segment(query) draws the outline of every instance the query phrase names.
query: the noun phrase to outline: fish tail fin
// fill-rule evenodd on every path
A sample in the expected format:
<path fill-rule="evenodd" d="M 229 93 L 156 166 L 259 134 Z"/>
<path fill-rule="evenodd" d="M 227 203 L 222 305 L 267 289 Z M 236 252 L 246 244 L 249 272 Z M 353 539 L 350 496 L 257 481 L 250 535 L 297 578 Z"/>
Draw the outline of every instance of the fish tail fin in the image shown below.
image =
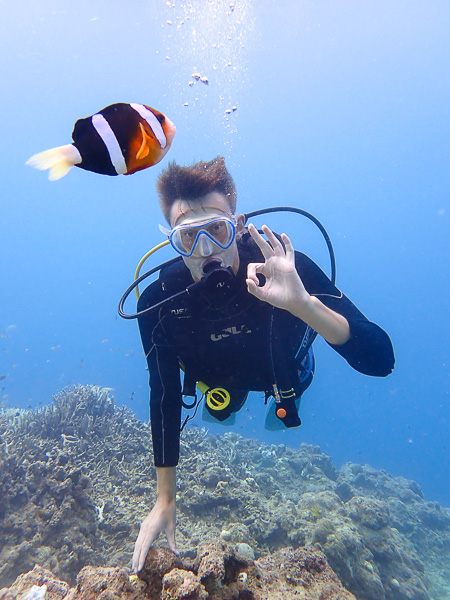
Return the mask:
<path fill-rule="evenodd" d="M 73 166 L 82 162 L 81 156 L 77 148 L 72 144 L 66 145 L 50 149 L 34 155 L 29 159 L 27 160 L 26 164 L 40 170 L 49 170 L 48 180 L 55 181 L 65 176 L 72 167 Z"/>

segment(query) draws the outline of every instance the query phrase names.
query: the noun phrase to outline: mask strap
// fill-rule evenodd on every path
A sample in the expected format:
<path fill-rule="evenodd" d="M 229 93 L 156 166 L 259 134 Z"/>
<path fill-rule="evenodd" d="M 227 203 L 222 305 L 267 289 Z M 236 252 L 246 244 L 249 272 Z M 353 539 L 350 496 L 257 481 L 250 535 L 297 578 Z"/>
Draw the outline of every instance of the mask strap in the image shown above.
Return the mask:
<path fill-rule="evenodd" d="M 167 228 L 160 224 L 158 226 L 160 231 L 165 235 L 168 237 L 170 236 L 171 230 Z"/>

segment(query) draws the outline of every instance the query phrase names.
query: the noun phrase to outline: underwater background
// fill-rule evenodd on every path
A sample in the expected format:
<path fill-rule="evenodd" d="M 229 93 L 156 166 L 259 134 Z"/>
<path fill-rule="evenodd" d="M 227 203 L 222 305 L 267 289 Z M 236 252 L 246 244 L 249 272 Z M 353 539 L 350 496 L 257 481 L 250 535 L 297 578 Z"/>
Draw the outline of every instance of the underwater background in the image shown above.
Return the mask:
<path fill-rule="evenodd" d="M 185 165 L 223 155 L 238 187 L 238 209 L 243 212 L 276 205 L 293 205 L 314 213 L 328 230 L 337 256 L 337 285 L 371 319 L 391 335 L 397 359 L 395 372 L 386 379 L 369 378 L 355 372 L 321 340 L 315 341 L 316 377 L 302 401 L 302 428 L 281 433 L 265 432 L 263 399 L 255 393 L 238 416 L 233 431 L 269 443 L 298 447 L 303 442 L 318 445 L 338 466 L 349 460 L 417 480 L 427 497 L 450 507 L 449 465 L 449 247 L 450 65 L 449 54 L 450 6 L 446 1 L 266 1 L 78 1 L 10 2 L 0 1 L 1 210 L 0 381 L 2 406 L 25 408 L 49 404 L 53 395 L 66 386 L 79 383 L 113 388 L 117 404 L 127 404 L 143 422 L 148 420 L 148 380 L 136 323 L 119 319 L 116 306 L 142 255 L 162 239 L 154 181 L 171 159 Z M 141 102 L 165 113 L 178 128 L 171 150 L 159 165 L 133 176 L 111 178 L 75 169 L 59 182 L 50 183 L 45 175 L 24 165 L 33 153 L 69 142 L 74 122 L 114 102 Z M 263 222 L 290 235 L 296 248 L 308 254 L 329 274 L 329 260 L 325 243 L 311 222 L 296 216 L 270 215 Z M 151 266 L 172 256 L 169 250 L 157 254 Z M 189 85 L 195 72 L 210 80 Z M 226 428 L 207 424 L 211 433 L 226 432 Z M 135 312 L 132 299 L 127 312 Z"/>

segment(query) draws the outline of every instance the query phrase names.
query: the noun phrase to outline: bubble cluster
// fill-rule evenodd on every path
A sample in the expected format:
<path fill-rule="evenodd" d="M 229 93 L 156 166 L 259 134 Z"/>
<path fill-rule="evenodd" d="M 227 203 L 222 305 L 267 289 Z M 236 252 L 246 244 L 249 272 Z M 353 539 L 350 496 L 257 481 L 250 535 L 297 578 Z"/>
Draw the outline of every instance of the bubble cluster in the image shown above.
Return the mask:
<path fill-rule="evenodd" d="M 247 50 L 252 40 L 254 29 L 253 0 L 237 0 L 233 2 L 221 0 L 178 0 L 167 1 L 163 24 L 165 48 L 161 49 L 161 54 L 166 56 L 168 68 L 173 69 L 174 87 L 173 91 L 178 104 L 188 109 L 197 115 L 207 115 L 222 125 L 226 145 L 230 144 L 230 137 L 237 133 L 236 112 L 243 92 L 247 77 Z"/>

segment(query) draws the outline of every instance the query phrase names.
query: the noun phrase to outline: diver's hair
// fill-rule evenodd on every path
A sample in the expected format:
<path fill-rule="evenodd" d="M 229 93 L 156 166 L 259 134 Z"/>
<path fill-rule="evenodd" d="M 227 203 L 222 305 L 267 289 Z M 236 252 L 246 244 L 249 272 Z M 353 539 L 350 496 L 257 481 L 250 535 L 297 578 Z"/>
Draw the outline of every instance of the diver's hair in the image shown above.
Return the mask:
<path fill-rule="evenodd" d="M 187 167 L 182 167 L 173 162 L 160 174 L 157 183 L 157 189 L 161 208 L 166 220 L 170 225 L 170 210 L 176 200 L 180 199 L 195 203 L 210 192 L 218 192 L 224 195 L 228 202 L 231 214 L 236 214 L 236 188 L 232 177 L 226 167 L 224 158 L 220 156 L 208 162 L 201 161 Z"/>

